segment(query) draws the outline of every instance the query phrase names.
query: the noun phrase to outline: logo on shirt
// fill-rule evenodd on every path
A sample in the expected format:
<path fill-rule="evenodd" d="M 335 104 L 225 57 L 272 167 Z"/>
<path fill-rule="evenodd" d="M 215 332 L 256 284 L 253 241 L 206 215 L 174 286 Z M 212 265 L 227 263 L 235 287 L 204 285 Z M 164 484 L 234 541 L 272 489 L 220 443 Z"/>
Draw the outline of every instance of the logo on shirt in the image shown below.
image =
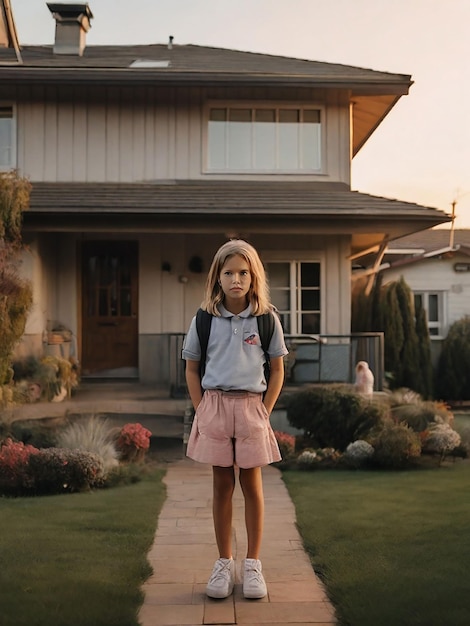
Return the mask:
<path fill-rule="evenodd" d="M 258 335 L 256 334 L 250 334 L 246 339 L 245 337 L 244 342 L 250 345 L 258 345 Z"/>

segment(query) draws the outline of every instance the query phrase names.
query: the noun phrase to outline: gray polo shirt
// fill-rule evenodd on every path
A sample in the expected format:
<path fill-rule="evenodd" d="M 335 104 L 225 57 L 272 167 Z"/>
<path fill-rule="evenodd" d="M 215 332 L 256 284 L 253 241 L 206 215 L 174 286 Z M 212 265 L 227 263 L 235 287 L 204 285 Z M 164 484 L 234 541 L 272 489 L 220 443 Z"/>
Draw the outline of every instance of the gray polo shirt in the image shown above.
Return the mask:
<path fill-rule="evenodd" d="M 213 316 L 207 349 L 206 368 L 202 383 L 203 389 L 242 390 L 258 393 L 264 392 L 267 388 L 263 367 L 265 359 L 258 331 L 257 318 L 251 314 L 251 305 L 237 316 L 226 310 L 224 306 L 219 305 L 221 317 Z M 182 353 L 183 359 L 199 361 L 201 356 L 201 349 L 196 327 L 196 318 L 194 317 L 184 341 Z M 268 350 L 269 357 L 279 357 L 287 354 L 281 323 L 277 315 L 274 315 L 275 323 L 274 332 Z"/>

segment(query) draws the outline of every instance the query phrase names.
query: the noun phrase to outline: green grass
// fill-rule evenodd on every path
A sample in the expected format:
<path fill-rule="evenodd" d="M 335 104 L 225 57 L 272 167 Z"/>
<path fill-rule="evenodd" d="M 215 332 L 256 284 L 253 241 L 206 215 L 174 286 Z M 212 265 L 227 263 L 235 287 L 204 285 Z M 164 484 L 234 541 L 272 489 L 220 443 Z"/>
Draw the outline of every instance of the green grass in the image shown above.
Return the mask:
<path fill-rule="evenodd" d="M 323 580 L 343 626 L 468 626 L 470 622 L 470 595 L 468 589 L 470 554 L 470 461 L 447 462 L 442 468 L 397 472 L 369 471 L 315 471 L 311 472 L 285 471 L 284 479 L 296 506 L 299 528 L 315 569 Z"/>
<path fill-rule="evenodd" d="M 0 498 L 0 622 L 2 626 L 131 626 L 138 625 L 137 613 L 143 598 L 139 585 L 152 573 L 145 556 L 153 540 L 159 512 L 165 497 L 165 489 L 162 483 L 163 470 L 154 469 L 140 482 L 126 486 L 80 494 L 14 499 Z"/>

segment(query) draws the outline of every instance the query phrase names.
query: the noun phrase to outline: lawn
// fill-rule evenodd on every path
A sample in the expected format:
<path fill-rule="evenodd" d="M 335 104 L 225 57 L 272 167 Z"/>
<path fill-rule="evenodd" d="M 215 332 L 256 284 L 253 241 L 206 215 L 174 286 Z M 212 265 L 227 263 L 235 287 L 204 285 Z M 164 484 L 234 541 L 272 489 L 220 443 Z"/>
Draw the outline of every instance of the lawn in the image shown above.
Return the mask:
<path fill-rule="evenodd" d="M 165 490 L 162 480 L 164 470 L 154 469 L 138 483 L 88 493 L 30 498 L 0 498 L 1 531 L 0 536 L 0 622 L 2 626 L 138 626 L 137 613 L 143 598 L 139 585 L 151 574 L 146 554 L 153 540 L 159 512 L 165 497 Z"/>
<path fill-rule="evenodd" d="M 284 479 L 296 507 L 299 528 L 315 569 L 323 580 L 343 626 L 468 626 L 470 622 L 470 596 L 468 587 L 470 556 L 470 460 L 447 462 L 439 469 L 422 469 L 396 472 L 374 471 L 285 471 Z"/>

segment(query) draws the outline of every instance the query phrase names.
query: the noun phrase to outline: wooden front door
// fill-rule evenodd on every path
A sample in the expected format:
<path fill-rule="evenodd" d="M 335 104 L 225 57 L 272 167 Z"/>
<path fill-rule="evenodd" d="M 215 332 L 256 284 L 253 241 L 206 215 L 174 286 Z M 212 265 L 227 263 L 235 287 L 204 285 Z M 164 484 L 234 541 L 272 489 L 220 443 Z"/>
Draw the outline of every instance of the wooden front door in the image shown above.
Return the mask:
<path fill-rule="evenodd" d="M 86 375 L 123 368 L 138 368 L 138 253 L 137 242 L 129 241 L 91 241 L 82 243 L 82 373 Z"/>

